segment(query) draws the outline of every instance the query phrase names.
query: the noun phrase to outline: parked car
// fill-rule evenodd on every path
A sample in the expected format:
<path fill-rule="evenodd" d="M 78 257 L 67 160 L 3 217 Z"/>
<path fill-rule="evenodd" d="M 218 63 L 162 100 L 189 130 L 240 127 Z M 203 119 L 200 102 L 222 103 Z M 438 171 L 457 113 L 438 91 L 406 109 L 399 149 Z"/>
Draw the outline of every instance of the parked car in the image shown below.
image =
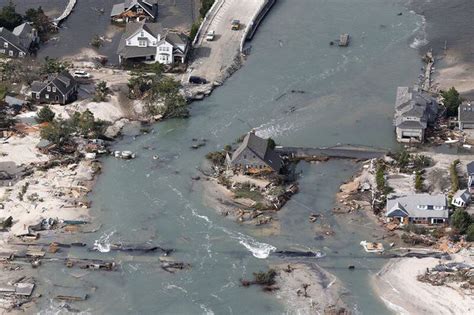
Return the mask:
<path fill-rule="evenodd" d="M 212 30 L 208 32 L 206 36 L 206 40 L 209 41 L 213 41 L 215 37 L 215 32 L 216 31 Z"/>
<path fill-rule="evenodd" d="M 89 78 L 92 76 L 89 73 L 82 70 L 78 70 L 73 72 L 73 76 L 76 78 Z"/>
<path fill-rule="evenodd" d="M 197 76 L 190 76 L 189 81 L 190 83 L 197 84 L 206 84 L 207 82 L 208 81 L 204 78 Z"/>
<path fill-rule="evenodd" d="M 231 29 L 234 30 L 239 30 L 240 28 L 240 21 L 238 20 L 233 20 L 232 23 Z"/>

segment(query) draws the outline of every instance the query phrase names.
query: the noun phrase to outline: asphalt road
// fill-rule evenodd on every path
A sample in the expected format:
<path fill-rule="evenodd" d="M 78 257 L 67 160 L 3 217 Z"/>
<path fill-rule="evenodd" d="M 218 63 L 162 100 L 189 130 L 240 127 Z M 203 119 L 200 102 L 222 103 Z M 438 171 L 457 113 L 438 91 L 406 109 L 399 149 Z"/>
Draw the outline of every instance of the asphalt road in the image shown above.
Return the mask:
<path fill-rule="evenodd" d="M 240 44 L 245 28 L 259 8 L 263 4 L 264 0 L 225 0 L 220 8 L 209 20 L 209 24 L 204 26 L 194 52 L 194 61 L 191 66 L 191 75 L 199 76 L 204 78 L 210 82 L 216 81 L 220 81 L 223 72 L 227 67 L 231 65 L 234 59 L 239 53 Z M 240 20 L 241 24 L 240 31 L 231 30 L 231 24 L 234 19 Z M 205 41 L 206 33 L 214 29 L 216 35 L 214 41 Z"/>

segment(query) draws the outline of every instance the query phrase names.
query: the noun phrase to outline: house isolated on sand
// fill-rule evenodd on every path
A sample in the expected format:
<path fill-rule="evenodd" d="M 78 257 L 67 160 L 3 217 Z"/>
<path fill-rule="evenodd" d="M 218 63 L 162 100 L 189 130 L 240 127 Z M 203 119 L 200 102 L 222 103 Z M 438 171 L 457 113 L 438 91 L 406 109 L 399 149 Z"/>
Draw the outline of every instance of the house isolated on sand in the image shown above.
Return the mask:
<path fill-rule="evenodd" d="M 249 173 L 258 173 L 265 171 L 280 173 L 284 167 L 284 163 L 280 156 L 271 145 L 269 139 L 264 139 L 259 137 L 253 132 L 249 132 L 245 137 L 242 143 L 230 157 L 229 153 L 226 158 L 228 167 L 237 171 L 241 171 Z"/>
<path fill-rule="evenodd" d="M 152 22 L 156 21 L 158 14 L 158 4 L 157 0 L 125 0 L 125 2 L 119 3 L 114 5 L 111 12 L 111 20 L 117 23 L 121 23 L 138 22 L 143 21 Z"/>
<path fill-rule="evenodd" d="M 404 143 L 422 143 L 425 138 L 425 131 L 427 127 L 435 122 L 438 112 L 438 104 L 435 98 L 430 95 L 426 92 L 420 90 L 416 87 L 412 88 L 406 87 L 398 87 L 395 108 L 394 127 L 395 125 L 396 131 L 397 141 Z"/>
<path fill-rule="evenodd" d="M 31 97 L 34 102 L 41 103 L 60 104 L 64 105 L 74 101 L 77 99 L 78 85 L 77 81 L 73 78 L 69 72 L 64 71 L 60 73 L 48 75 L 47 79 L 43 81 L 34 81 L 31 86 Z"/>
<path fill-rule="evenodd" d="M 386 211 L 387 222 L 398 222 L 401 226 L 409 223 L 416 224 L 440 224 L 447 223 L 449 216 L 449 211 L 446 195 L 413 194 L 415 195 L 401 196 L 390 196 L 387 198 Z"/>
<path fill-rule="evenodd" d="M 120 64 L 126 61 L 139 62 L 147 62 L 151 63 L 158 62 L 162 64 L 184 63 L 189 49 L 189 42 L 187 36 L 181 33 L 172 32 L 163 28 L 160 23 L 131 23 L 127 24 L 126 29 L 120 41 L 117 51 Z"/>

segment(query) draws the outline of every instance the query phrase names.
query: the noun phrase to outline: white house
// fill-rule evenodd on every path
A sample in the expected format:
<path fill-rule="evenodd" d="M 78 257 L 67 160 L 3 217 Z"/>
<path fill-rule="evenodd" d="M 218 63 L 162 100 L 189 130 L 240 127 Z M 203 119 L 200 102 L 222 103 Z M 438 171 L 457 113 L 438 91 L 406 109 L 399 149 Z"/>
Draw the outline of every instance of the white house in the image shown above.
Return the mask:
<path fill-rule="evenodd" d="M 184 34 L 171 32 L 162 28 L 161 24 L 157 23 L 128 23 L 121 39 L 117 52 L 119 56 L 119 62 L 122 63 L 127 60 L 137 62 L 147 62 L 151 63 L 158 62 L 162 64 L 185 63 L 187 53 L 189 48 L 188 38 Z"/>
<path fill-rule="evenodd" d="M 451 204 L 457 207 L 465 207 L 470 202 L 471 198 L 471 194 L 468 189 L 463 189 L 465 190 L 458 190 L 453 196 Z"/>

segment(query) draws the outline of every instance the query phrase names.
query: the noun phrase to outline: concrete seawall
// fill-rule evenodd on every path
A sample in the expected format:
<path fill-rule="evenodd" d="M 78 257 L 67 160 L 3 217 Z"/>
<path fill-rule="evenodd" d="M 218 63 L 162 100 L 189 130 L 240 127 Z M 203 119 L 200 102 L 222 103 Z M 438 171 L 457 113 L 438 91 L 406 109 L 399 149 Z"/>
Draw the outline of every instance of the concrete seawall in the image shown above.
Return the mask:
<path fill-rule="evenodd" d="M 247 40 L 251 40 L 255 34 L 260 24 L 263 20 L 264 18 L 276 2 L 276 0 L 266 0 L 265 2 L 255 14 L 252 18 L 250 22 L 247 26 L 244 32 L 244 34 L 241 41 L 240 50 L 241 53 L 245 54 L 245 43 Z"/>

